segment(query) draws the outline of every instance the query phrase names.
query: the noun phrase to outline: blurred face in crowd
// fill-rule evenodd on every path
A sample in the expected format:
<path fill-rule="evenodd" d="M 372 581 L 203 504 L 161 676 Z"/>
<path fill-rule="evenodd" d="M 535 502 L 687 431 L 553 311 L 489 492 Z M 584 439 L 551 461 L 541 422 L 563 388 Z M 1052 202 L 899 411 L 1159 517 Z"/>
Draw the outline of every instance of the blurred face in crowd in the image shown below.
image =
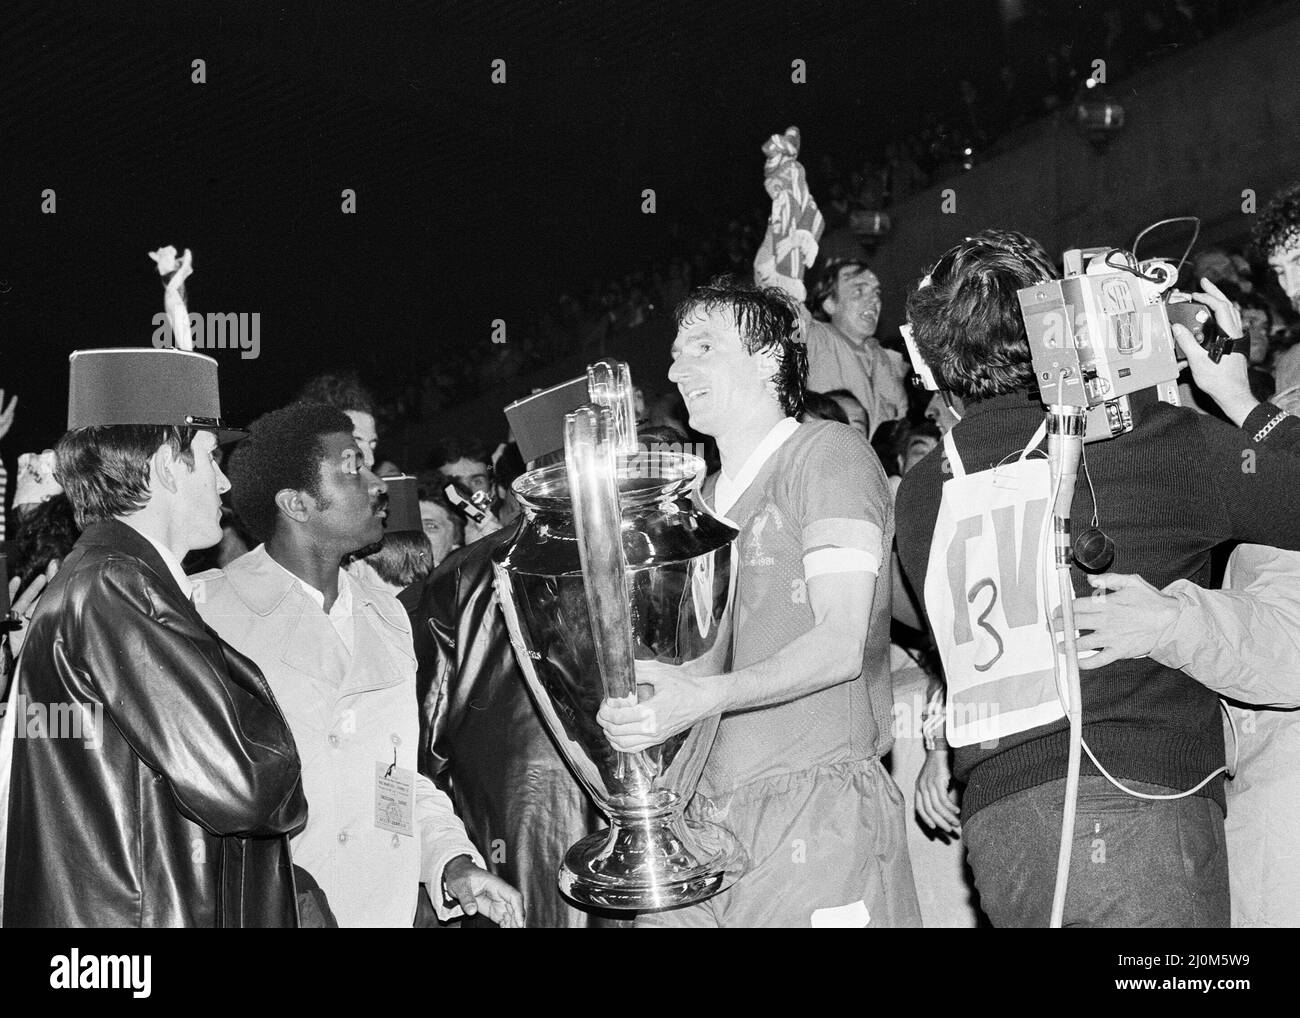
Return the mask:
<path fill-rule="evenodd" d="M 901 467 L 903 474 L 908 472 L 927 455 L 937 444 L 936 440 L 928 435 L 917 435 L 908 442 Z"/>
<path fill-rule="evenodd" d="M 478 492 L 489 491 L 491 487 L 491 476 L 488 464 L 462 456 L 456 461 L 442 465 L 439 469 L 443 476 L 460 482 L 472 492 Z"/>
<path fill-rule="evenodd" d="M 924 415 L 939 427 L 941 433 L 946 434 L 958 422 L 939 394 L 936 393 L 932 396 Z"/>
<path fill-rule="evenodd" d="M 521 514 L 521 508 L 512 490 L 508 487 L 498 484 L 496 488 L 497 500 L 496 517 L 503 527 L 515 522 Z"/>
<path fill-rule="evenodd" d="M 1270 317 L 1267 311 L 1256 307 L 1246 307 L 1241 309 L 1242 326 L 1250 340 L 1249 362 L 1255 365 L 1262 364 L 1267 358 L 1269 350 L 1270 324 Z"/>
<path fill-rule="evenodd" d="M 1268 259 L 1268 265 L 1275 275 L 1279 284 L 1296 310 L 1300 312 L 1300 238 L 1292 242 L 1274 250 Z"/>
<path fill-rule="evenodd" d="M 683 323 L 673 344 L 669 378 L 678 388 L 685 402 L 691 427 L 704 434 L 716 437 L 735 425 L 743 425 L 763 411 L 779 404 L 771 381 L 776 369 L 775 359 L 768 353 L 751 354 L 745 350 L 737 325 L 729 312 L 719 310 L 705 314 L 698 311 Z"/>
<path fill-rule="evenodd" d="M 833 325 L 855 342 L 861 342 L 875 335 L 881 310 L 881 291 L 878 277 L 869 269 L 846 266 L 839 269 L 834 296 L 826 299 L 823 306 Z"/>
<path fill-rule="evenodd" d="M 1252 278 L 1252 269 L 1245 257 L 1239 254 L 1233 254 L 1231 258 L 1239 287 L 1245 293 L 1250 293 L 1254 291 L 1254 284 Z"/>
<path fill-rule="evenodd" d="M 439 564 L 460 545 L 461 539 L 457 522 L 444 506 L 432 501 L 420 501 L 419 505 L 422 527 L 430 542 L 434 567 Z"/>
<path fill-rule="evenodd" d="M 836 395 L 832 397 L 835 401 L 844 411 L 848 419 L 848 423 L 867 439 L 871 438 L 867 433 L 867 414 L 861 403 L 856 399 L 849 396 Z"/>
<path fill-rule="evenodd" d="M 219 448 L 214 433 L 199 430 L 190 446 L 194 462 L 193 468 L 167 445 L 161 448 L 172 454 L 169 458 L 172 478 L 175 484 L 174 498 L 183 522 L 183 531 L 189 550 L 210 548 L 221 541 L 223 534 L 221 523 L 221 495 L 231 488 L 215 457 Z"/>
<path fill-rule="evenodd" d="M 1216 248 L 1199 254 L 1194 261 L 1193 274 L 1195 278 L 1208 278 L 1215 283 L 1229 282 L 1235 285 L 1240 285 L 1236 264 L 1227 252 Z"/>
<path fill-rule="evenodd" d="M 350 434 L 337 433 L 323 437 L 325 453 L 320 463 L 320 497 L 315 500 L 315 511 L 309 521 L 314 544 L 320 547 L 339 548 L 344 555 L 380 541 L 383 536 L 383 521 L 386 515 L 386 485 L 367 466 L 361 449 Z"/>
<path fill-rule="evenodd" d="M 349 410 L 345 412 L 353 423 L 353 437 L 362 453 L 366 467 L 373 468 L 375 461 L 375 452 L 377 445 L 377 430 L 375 420 L 372 414 L 362 411 Z"/>

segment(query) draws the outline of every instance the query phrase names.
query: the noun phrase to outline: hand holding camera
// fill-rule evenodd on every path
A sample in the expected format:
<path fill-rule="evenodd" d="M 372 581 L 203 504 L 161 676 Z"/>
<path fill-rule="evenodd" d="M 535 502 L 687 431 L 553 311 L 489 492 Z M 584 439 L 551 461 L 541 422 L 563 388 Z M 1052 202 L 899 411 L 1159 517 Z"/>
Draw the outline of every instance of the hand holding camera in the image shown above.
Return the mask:
<path fill-rule="evenodd" d="M 1187 361 L 1195 385 L 1212 398 L 1235 425 L 1240 426 L 1258 403 L 1251 393 L 1248 375 L 1248 362 L 1245 355 L 1234 348 L 1225 353 L 1217 362 L 1184 325 L 1174 323 L 1172 331 L 1182 357 Z M 1210 280 L 1204 279 L 1200 282 L 1204 293 L 1191 295 L 1193 299 L 1211 309 L 1220 330 L 1231 340 L 1239 339 L 1243 334 L 1240 311 Z"/>
<path fill-rule="evenodd" d="M 1189 295 L 1193 301 L 1199 302 L 1213 311 L 1216 323 L 1221 331 L 1232 340 L 1243 338 L 1244 332 L 1240 310 L 1216 285 L 1207 278 L 1202 278 L 1201 283 L 1203 293 Z"/>

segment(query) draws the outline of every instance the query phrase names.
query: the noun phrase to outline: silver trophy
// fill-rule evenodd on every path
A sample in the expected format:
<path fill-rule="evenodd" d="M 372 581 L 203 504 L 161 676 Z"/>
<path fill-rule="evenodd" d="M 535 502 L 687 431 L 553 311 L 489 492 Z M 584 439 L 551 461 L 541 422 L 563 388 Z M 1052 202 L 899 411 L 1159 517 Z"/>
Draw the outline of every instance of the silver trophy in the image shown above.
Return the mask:
<path fill-rule="evenodd" d="M 496 567 L 499 597 L 518 659 L 540 711 L 567 760 L 610 821 L 610 828 L 580 840 L 567 851 L 559 877 L 560 889 L 579 905 L 646 912 L 695 903 L 716 893 L 741 874 L 746 858 L 734 836 L 719 825 L 687 819 L 683 812 L 695 790 L 717 730 L 718 717 L 708 718 L 653 749 L 631 754 L 614 751 L 596 720 L 597 711 L 606 698 L 637 700 L 635 659 L 692 665 L 703 676 L 725 671 L 730 636 L 731 544 L 737 532 L 706 511 L 695 496 L 704 465 L 699 457 L 676 451 L 637 450 L 630 383 L 626 365 L 602 361 L 588 369 L 591 405 L 566 416 L 566 462 L 529 471 L 513 487 L 527 518 Z"/>

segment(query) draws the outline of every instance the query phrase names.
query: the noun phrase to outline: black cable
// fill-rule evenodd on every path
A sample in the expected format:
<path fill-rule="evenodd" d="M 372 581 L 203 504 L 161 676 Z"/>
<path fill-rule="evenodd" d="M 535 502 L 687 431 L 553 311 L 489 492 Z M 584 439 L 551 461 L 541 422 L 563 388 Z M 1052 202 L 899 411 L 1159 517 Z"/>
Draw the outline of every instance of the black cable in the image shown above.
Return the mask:
<path fill-rule="evenodd" d="M 1100 526 L 1098 500 L 1088 467 L 1085 444 L 1081 457 L 1081 469 L 1088 484 L 1092 506 L 1091 524 L 1086 530 L 1076 536 L 1071 544 L 1076 565 L 1085 572 L 1096 574 L 1107 571 L 1112 565 L 1115 555 L 1115 546 L 1113 540 Z"/>
<path fill-rule="evenodd" d="M 1194 223 L 1193 234 L 1176 267 L 1176 274 L 1180 273 L 1198 238 L 1201 228 L 1201 218 L 1196 216 L 1181 216 L 1167 218 L 1156 222 L 1143 229 L 1134 240 L 1131 249 L 1136 261 L 1138 248 L 1143 237 L 1153 230 L 1168 224 L 1182 222 L 1189 222 Z"/>
<path fill-rule="evenodd" d="M 1111 261 L 1111 256 L 1116 254 L 1125 255 L 1125 252 L 1113 249 L 1105 254 L 1103 261 L 1107 267 L 1128 272 L 1144 280 L 1157 285 L 1164 282 L 1164 277 L 1148 274 L 1129 264 L 1117 264 Z"/>

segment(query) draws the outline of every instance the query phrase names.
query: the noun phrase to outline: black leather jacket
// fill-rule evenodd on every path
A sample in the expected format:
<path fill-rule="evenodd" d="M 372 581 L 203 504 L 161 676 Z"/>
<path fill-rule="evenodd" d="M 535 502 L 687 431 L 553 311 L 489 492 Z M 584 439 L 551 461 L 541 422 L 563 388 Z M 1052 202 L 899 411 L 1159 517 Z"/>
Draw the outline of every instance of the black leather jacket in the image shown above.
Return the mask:
<path fill-rule="evenodd" d="M 421 706 L 421 770 L 451 796 L 471 838 L 492 871 L 518 888 L 525 899 L 528 927 L 568 927 L 621 925 L 569 906 L 558 890 L 557 875 L 565 851 L 576 841 L 606 825 L 554 745 L 535 708 L 516 660 L 495 595 L 492 557 L 514 537 L 514 527 L 491 534 L 448 557 L 423 584 L 404 591 L 400 598 L 410 613 L 418 665 L 417 688 Z"/>
<path fill-rule="evenodd" d="M 297 917 L 287 835 L 304 825 L 307 813 L 297 752 L 288 726 L 259 668 L 209 631 L 153 546 L 132 528 L 112 520 L 88 527 L 40 600 L 21 658 L 19 694 L 29 716 L 35 705 L 86 705 L 103 715 L 96 731 L 81 738 L 31 737 L 32 724 L 14 743 L 5 877 L 4 926 L 225 927 L 295 926 Z"/>

